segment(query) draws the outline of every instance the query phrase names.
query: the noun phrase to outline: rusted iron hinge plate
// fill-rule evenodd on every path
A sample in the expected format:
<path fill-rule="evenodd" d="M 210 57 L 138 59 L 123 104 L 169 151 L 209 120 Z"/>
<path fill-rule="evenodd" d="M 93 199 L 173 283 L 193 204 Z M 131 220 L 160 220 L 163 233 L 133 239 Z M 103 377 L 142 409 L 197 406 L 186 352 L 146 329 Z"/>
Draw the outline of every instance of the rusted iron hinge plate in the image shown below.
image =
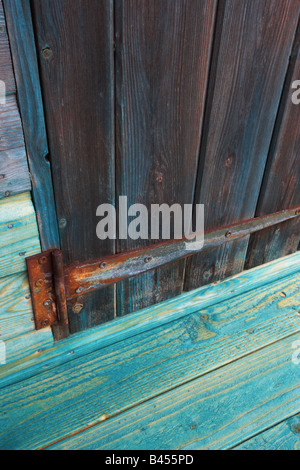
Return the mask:
<path fill-rule="evenodd" d="M 53 280 L 52 250 L 48 250 L 48 251 L 29 257 L 26 260 L 28 272 L 31 295 L 33 309 L 36 329 L 40 329 L 53 324 L 57 320 L 56 311 L 56 307 L 54 291 Z"/>
<path fill-rule="evenodd" d="M 68 266 L 63 266 L 62 253 L 59 249 L 49 250 L 43 253 L 26 258 L 27 263 L 36 328 L 39 329 L 54 323 L 62 327 L 65 336 L 68 328 L 67 301 L 75 301 L 79 297 L 92 291 L 159 267 L 176 260 L 196 254 L 197 250 L 191 247 L 190 241 L 186 239 L 164 241 L 156 244 L 122 253 L 80 263 L 75 263 Z M 294 218 L 300 216 L 300 207 L 299 207 L 247 220 L 204 233 L 204 247 L 215 247 L 221 244 L 245 237 L 253 233 Z"/>

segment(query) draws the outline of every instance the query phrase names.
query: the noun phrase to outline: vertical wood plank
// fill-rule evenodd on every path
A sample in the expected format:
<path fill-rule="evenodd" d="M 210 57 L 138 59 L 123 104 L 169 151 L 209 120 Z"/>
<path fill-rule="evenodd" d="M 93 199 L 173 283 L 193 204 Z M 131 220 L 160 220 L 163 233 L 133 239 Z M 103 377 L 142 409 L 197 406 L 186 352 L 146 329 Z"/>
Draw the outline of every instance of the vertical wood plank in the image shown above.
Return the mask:
<path fill-rule="evenodd" d="M 4 5 L 14 69 L 17 86 L 18 101 L 21 117 L 31 177 L 33 199 L 36 211 L 42 247 L 45 250 L 59 246 L 59 239 L 52 182 L 50 165 L 47 157 L 48 153 L 48 148 L 38 68 L 31 13 L 30 0 L 4 0 Z"/>
<path fill-rule="evenodd" d="M 128 206 L 138 203 L 143 204 L 150 210 L 151 204 L 192 204 L 198 154 L 214 24 L 216 2 L 199 0 L 191 2 L 183 0 L 126 1 L 116 0 L 116 9 L 116 196 L 128 196 Z M 117 285 L 117 314 L 121 315 L 180 294 L 182 290 L 185 261 L 180 261 L 141 276 L 124 281 Z M 119 252 L 147 244 L 150 240 L 150 234 L 148 240 L 118 240 L 117 248 Z"/>
<path fill-rule="evenodd" d="M 9 45 L 7 32 L 2 0 L 0 2 L 0 80 L 5 82 L 6 93 L 8 94 L 15 93 L 16 89 L 14 75 L 13 71 Z"/>
<path fill-rule="evenodd" d="M 294 207 L 300 205 L 300 105 L 293 104 L 292 97 L 292 83 L 300 78 L 300 24 L 299 24 L 287 77 L 271 145 L 268 159 L 268 163 L 264 177 L 256 212 L 256 216 Z M 252 235 L 250 239 L 245 267 L 250 268 L 290 254 L 297 250 L 300 237 L 300 220 L 286 222 Z"/>
<path fill-rule="evenodd" d="M 212 69 L 211 84 L 208 94 L 208 103 L 200 155 L 200 161 L 197 185 L 198 192 L 195 201 L 205 205 L 205 231 L 254 216 L 255 211 L 276 116 L 299 15 L 300 1 L 263 1 L 257 0 L 245 1 L 229 0 L 220 4 Z M 215 250 L 205 250 L 200 254 L 193 257 L 187 264 L 185 288 L 188 290 L 235 274 L 243 269 L 248 242 L 248 237 L 240 241 L 229 243 Z"/>
<path fill-rule="evenodd" d="M 51 162 L 52 168 L 62 250 L 65 264 L 86 260 L 114 252 L 114 240 L 99 240 L 96 235 L 96 208 L 102 203 L 114 203 L 114 67 L 113 44 L 113 2 L 109 0 L 63 0 L 33 0 L 33 7 L 37 41 L 39 52 L 42 88 L 43 92 Z M 82 305 L 80 314 L 72 312 L 74 305 L 69 305 L 70 324 L 72 332 L 96 324 L 114 317 L 114 285 L 93 295 L 77 299 L 77 304 Z"/>

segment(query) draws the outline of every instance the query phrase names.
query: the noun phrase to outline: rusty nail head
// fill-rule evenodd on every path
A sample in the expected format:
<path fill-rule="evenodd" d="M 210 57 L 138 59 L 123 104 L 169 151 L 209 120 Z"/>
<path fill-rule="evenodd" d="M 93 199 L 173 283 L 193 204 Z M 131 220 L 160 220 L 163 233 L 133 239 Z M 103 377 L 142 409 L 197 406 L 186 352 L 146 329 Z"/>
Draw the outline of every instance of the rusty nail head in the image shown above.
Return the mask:
<path fill-rule="evenodd" d="M 147 256 L 144 261 L 147 263 L 151 261 L 152 260 L 152 256 Z"/>
<path fill-rule="evenodd" d="M 37 280 L 35 284 L 37 288 L 38 287 L 42 287 L 44 283 L 44 280 L 42 279 L 38 279 L 40 280 Z"/>
<path fill-rule="evenodd" d="M 82 287 L 78 287 L 75 292 L 79 294 L 80 293 L 84 290 L 83 289 Z"/>
<path fill-rule="evenodd" d="M 49 320 L 46 319 L 42 321 L 41 325 L 44 327 L 49 325 Z"/>
<path fill-rule="evenodd" d="M 53 53 L 50 47 L 46 47 L 42 49 L 42 55 L 44 59 L 50 59 L 52 57 Z"/>
<path fill-rule="evenodd" d="M 47 261 L 47 257 L 46 256 L 42 256 L 39 260 L 40 265 L 41 264 L 45 264 Z"/>
<path fill-rule="evenodd" d="M 74 305 L 72 309 L 74 313 L 79 314 L 83 308 L 83 304 L 80 304 L 78 303 Z"/>
<path fill-rule="evenodd" d="M 226 239 L 227 238 L 231 237 L 232 233 L 231 231 L 227 231 L 225 234 Z"/>
<path fill-rule="evenodd" d="M 105 269 L 107 267 L 108 263 L 106 262 L 102 262 L 99 267 L 102 269 Z"/>
<path fill-rule="evenodd" d="M 45 301 L 44 301 L 43 305 L 47 307 L 48 306 L 50 306 L 52 302 L 50 301 L 52 300 L 47 300 Z"/>

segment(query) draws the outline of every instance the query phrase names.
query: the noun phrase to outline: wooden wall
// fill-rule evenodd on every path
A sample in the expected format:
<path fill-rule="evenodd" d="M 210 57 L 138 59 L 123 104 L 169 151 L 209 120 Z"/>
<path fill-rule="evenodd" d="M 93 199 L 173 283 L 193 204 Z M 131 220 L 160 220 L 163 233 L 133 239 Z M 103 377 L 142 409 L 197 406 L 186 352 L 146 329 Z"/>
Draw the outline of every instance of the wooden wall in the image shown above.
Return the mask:
<path fill-rule="evenodd" d="M 299 205 L 300 165 L 299 161 L 300 121 L 298 109 L 291 101 L 291 83 L 300 75 L 299 52 L 299 22 L 300 0 L 87 0 L 3 0 L 10 36 L 20 109 L 31 175 L 33 196 L 43 249 L 60 246 L 66 264 L 121 252 L 155 242 L 151 240 L 99 240 L 96 235 L 96 208 L 102 203 L 118 204 L 118 196 L 127 195 L 129 204 L 200 203 L 205 205 L 205 230 Z M 212 250 L 207 250 L 184 261 L 177 262 L 70 301 L 68 307 L 71 333 L 87 328 L 175 296 L 184 291 L 215 282 L 249 268 L 297 251 L 300 235 L 299 221 L 292 221 Z M 2 178 L 3 194 L 30 190 L 20 119 L 15 99 L 15 84 L 12 76 L 8 83 L 7 115 L 3 110 L 3 154 L 12 175 L 10 191 Z M 12 69 L 3 51 L 4 76 Z M 1 48 L 7 47 L 7 37 L 2 31 Z M 9 146 L 17 150 L 10 157 Z"/>
<path fill-rule="evenodd" d="M 0 0 L 0 79 L 6 83 L 6 103 L 0 104 L 0 340 L 5 342 L 6 356 L 6 363 L 22 356 L 36 351 L 53 342 L 50 328 L 40 332 L 35 332 L 26 268 L 25 257 L 40 252 L 40 243 L 35 211 L 30 194 L 31 185 L 21 120 L 17 101 L 16 88 L 2 2 Z"/>
<path fill-rule="evenodd" d="M 54 183 L 62 247 L 66 263 L 91 259 L 145 245 L 154 240 L 98 240 L 95 233 L 97 206 L 102 203 L 118 203 L 119 196 L 127 195 L 129 204 L 200 203 L 205 204 L 205 230 L 211 229 L 300 204 L 299 193 L 299 112 L 291 102 L 291 81 L 299 72 L 299 44 L 296 33 L 300 6 L 299 0 L 220 0 L 152 0 L 92 0 L 88 1 L 33 0 L 32 5 Z M 235 274 L 247 268 L 296 251 L 300 236 L 298 222 L 290 222 L 284 225 L 203 253 L 119 283 L 114 287 L 80 297 L 69 303 L 70 331 L 76 331 L 170 298 L 181 293 Z M 74 312 L 74 302 L 83 306 L 79 314 Z M 272 197 L 275 185 L 277 197 Z"/>

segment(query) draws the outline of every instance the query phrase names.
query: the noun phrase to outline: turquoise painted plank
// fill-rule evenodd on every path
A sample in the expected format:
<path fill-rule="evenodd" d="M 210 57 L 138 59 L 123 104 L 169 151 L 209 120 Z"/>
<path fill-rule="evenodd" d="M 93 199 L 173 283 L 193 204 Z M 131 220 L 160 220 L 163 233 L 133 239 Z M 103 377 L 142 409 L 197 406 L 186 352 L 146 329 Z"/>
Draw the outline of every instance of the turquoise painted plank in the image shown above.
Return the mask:
<path fill-rule="evenodd" d="M 76 356 L 76 350 L 65 350 L 65 363 L 49 370 L 42 369 L 48 365 L 40 363 L 40 374 L 23 381 L 4 388 L 0 392 L 0 401 L 4 417 L 0 424 L 0 440 L 2 448 L 39 448 L 102 420 L 103 416 L 110 417 L 153 397 L 201 376 L 199 383 L 206 380 L 206 375 L 214 369 L 219 376 L 222 367 L 288 335 L 297 332 L 300 339 L 300 323 L 298 313 L 300 302 L 300 279 L 298 274 L 278 281 L 222 303 L 203 309 L 164 325 L 116 343 L 93 353 L 68 361 Z M 291 359 L 292 349 L 289 343 L 288 354 Z"/>
<path fill-rule="evenodd" d="M 230 449 L 242 441 L 264 430 L 275 422 L 285 419 L 292 414 L 298 412 L 300 406 L 299 367 L 291 362 L 291 348 L 293 341 L 300 339 L 298 334 L 275 343 L 224 367 L 148 401 L 121 414 L 104 421 L 49 447 L 49 449 L 70 449 L 153 450 L 161 450 Z"/>
<path fill-rule="evenodd" d="M 50 327 L 35 331 L 31 332 L 24 335 L 13 338 L 4 342 L 5 344 L 5 359 L 7 365 L 12 362 L 31 355 L 38 355 L 44 350 L 54 345 L 54 341 L 52 331 Z"/>
<path fill-rule="evenodd" d="M 235 297 L 244 292 L 250 292 L 261 286 L 268 285 L 276 280 L 300 271 L 300 252 L 253 269 L 213 285 L 203 287 L 170 300 L 108 323 L 86 331 L 81 332 L 57 343 L 54 348 L 15 364 L 11 364 L 0 369 L 0 388 L 32 376 L 40 372 L 42 368 L 49 370 L 56 366 L 131 337 L 148 331 L 154 328 L 182 318 L 196 311 Z"/>
<path fill-rule="evenodd" d="M 300 414 L 293 416 L 273 427 L 263 432 L 238 446 L 233 449 L 236 450 L 300 450 Z"/>
<path fill-rule="evenodd" d="M 0 279 L 0 340 L 4 341 L 33 331 L 35 327 L 34 323 L 28 283 L 27 273 L 20 273 L 6 277 Z"/>
<path fill-rule="evenodd" d="M 25 257 L 27 257 L 40 252 L 40 246 L 37 226 L 35 213 L 30 194 L 31 193 L 28 192 L 0 200 L 0 278 L 8 276 L 15 273 L 26 271 Z"/>

